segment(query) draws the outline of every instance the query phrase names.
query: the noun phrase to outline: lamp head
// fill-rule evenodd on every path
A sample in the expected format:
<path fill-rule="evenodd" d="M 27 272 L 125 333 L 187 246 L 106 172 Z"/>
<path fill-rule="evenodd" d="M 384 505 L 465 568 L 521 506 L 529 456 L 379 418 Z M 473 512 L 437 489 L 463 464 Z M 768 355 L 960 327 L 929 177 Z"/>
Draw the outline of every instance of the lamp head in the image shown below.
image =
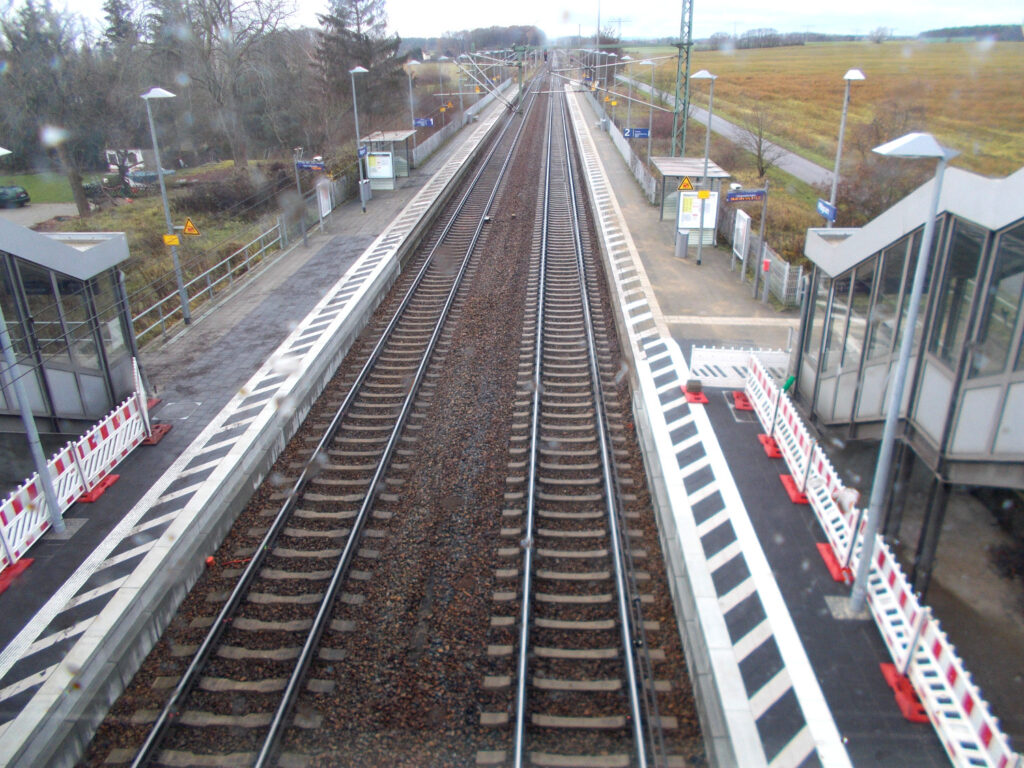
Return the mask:
<path fill-rule="evenodd" d="M 146 99 L 151 99 L 174 98 L 176 95 L 164 89 L 157 87 L 153 87 L 147 92 L 141 95 L 141 98 Z"/>
<path fill-rule="evenodd" d="M 929 133 L 914 132 L 888 142 L 871 150 L 884 156 L 907 158 L 921 158 L 925 157 L 951 159 L 960 153 L 956 150 L 944 147 Z"/>
<path fill-rule="evenodd" d="M 368 73 L 369 70 L 361 66 L 357 66 L 349 70 L 350 74 L 354 75 L 357 74 L 361 74 Z"/>
<path fill-rule="evenodd" d="M 860 69 L 853 68 L 848 70 L 844 76 L 843 79 L 847 81 L 857 81 L 866 79 L 864 74 Z"/>
<path fill-rule="evenodd" d="M 690 79 L 702 79 L 713 80 L 717 79 L 717 76 L 710 73 L 708 70 L 704 69 L 690 75 Z"/>

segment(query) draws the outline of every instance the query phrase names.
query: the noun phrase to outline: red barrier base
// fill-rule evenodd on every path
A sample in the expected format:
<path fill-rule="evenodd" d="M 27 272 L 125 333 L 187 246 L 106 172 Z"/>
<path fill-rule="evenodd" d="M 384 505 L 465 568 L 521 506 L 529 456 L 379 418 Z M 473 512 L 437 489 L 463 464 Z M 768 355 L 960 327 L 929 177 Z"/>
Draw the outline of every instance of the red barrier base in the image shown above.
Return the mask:
<path fill-rule="evenodd" d="M 173 425 L 164 423 L 152 425 L 152 434 L 141 441 L 141 445 L 157 445 L 167 433 L 172 429 Z"/>
<path fill-rule="evenodd" d="M 888 663 L 881 663 L 880 668 L 886 682 L 893 691 L 897 703 L 905 719 L 911 722 L 920 723 L 927 723 L 929 720 L 926 712 L 911 684 L 907 677 L 900 674 L 894 664 Z"/>
<path fill-rule="evenodd" d="M 35 561 L 31 558 L 23 558 L 1 572 L 0 573 L 0 595 L 10 586 L 14 579 L 30 566 Z"/>
<path fill-rule="evenodd" d="M 830 544 L 826 542 L 815 544 L 834 582 L 851 583 L 853 579 L 853 575 L 850 569 L 841 565 L 835 555 Z"/>
<path fill-rule="evenodd" d="M 755 410 L 745 392 L 741 390 L 731 392 L 734 400 L 734 409 L 742 411 L 750 411 Z"/>
<path fill-rule="evenodd" d="M 797 504 L 809 504 L 807 497 L 804 493 L 800 491 L 795 480 L 792 475 L 784 474 L 780 474 L 779 477 L 792 503 Z"/>
<path fill-rule="evenodd" d="M 766 454 L 770 458 L 782 458 L 782 453 L 777 443 L 774 438 L 766 434 L 759 434 L 758 439 L 762 446 Z"/>
<path fill-rule="evenodd" d="M 702 392 L 684 392 L 687 402 L 693 404 L 708 404 L 709 401 L 706 395 Z"/>
<path fill-rule="evenodd" d="M 89 503 L 97 501 L 103 493 L 119 479 L 119 475 L 115 474 L 110 474 L 105 477 L 90 491 L 81 495 L 77 500 L 78 502 Z"/>
<path fill-rule="evenodd" d="M 158 404 L 162 402 L 162 398 L 154 396 L 147 399 L 147 410 L 151 410 L 157 406 Z"/>

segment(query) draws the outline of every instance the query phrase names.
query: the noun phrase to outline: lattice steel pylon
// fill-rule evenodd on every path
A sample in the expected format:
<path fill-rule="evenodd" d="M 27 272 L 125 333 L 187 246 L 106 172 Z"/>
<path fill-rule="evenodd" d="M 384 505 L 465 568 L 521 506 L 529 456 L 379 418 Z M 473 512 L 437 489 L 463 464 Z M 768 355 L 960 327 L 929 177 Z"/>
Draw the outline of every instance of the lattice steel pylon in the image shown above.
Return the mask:
<path fill-rule="evenodd" d="M 679 48 L 673 117 L 672 146 L 671 157 L 683 156 L 685 144 L 690 96 L 689 80 L 690 76 L 690 52 L 692 45 L 693 0 L 682 0 L 680 40 L 674 44 Z M 683 93 L 682 110 L 680 110 L 680 102 L 681 88 Z"/>

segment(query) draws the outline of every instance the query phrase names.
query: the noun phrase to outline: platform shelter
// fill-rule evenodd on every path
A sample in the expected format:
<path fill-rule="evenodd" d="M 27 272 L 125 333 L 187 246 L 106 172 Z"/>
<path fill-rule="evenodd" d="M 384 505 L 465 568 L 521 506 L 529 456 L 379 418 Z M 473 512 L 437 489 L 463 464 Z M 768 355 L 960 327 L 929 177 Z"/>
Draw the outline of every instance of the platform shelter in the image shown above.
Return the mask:
<path fill-rule="evenodd" d="M 0 304 L 17 361 L 16 372 L 21 378 L 34 415 L 49 422 L 45 431 L 77 432 L 82 423 L 91 423 L 108 412 L 133 390 L 132 361 L 135 346 L 128 303 L 118 267 L 130 255 L 124 233 L 40 233 L 0 219 Z M 22 431 L 18 407 L 6 377 L 0 384 L 0 428 L 5 431 Z"/>
<path fill-rule="evenodd" d="M 393 131 L 375 131 L 363 137 L 360 144 L 367 146 L 367 175 L 371 183 L 371 190 L 391 190 L 395 188 L 395 178 L 408 177 L 413 164 L 413 155 L 416 131 L 412 129 Z"/>
<path fill-rule="evenodd" d="M 711 202 L 705 203 L 708 207 L 705 213 L 705 245 L 715 245 L 717 241 L 717 211 L 723 199 L 721 186 L 723 181 L 730 178 L 730 174 L 709 159 L 708 165 L 707 178 L 704 178 L 704 157 L 652 157 L 651 162 L 661 178 L 659 201 L 659 220 L 664 219 L 666 200 L 670 200 L 670 210 L 678 211 L 679 201 L 696 200 L 698 190 L 707 189 L 714 195 Z M 696 237 L 692 236 L 690 241 L 695 243 Z"/>
<path fill-rule="evenodd" d="M 928 275 L 914 332 L 914 346 L 901 415 L 901 478 L 909 478 L 916 456 L 933 475 L 927 520 L 918 545 L 917 566 L 930 569 L 951 484 L 1024 489 L 1024 239 L 1024 168 L 1005 179 L 989 179 L 953 167 L 945 173 Z M 804 252 L 813 264 L 796 361 L 796 394 L 815 422 L 853 437 L 876 438 L 881 435 L 887 393 L 898 356 L 920 244 L 934 186 L 933 179 L 860 229 L 809 229 Z M 889 530 L 898 525 L 900 500 L 890 500 Z"/>

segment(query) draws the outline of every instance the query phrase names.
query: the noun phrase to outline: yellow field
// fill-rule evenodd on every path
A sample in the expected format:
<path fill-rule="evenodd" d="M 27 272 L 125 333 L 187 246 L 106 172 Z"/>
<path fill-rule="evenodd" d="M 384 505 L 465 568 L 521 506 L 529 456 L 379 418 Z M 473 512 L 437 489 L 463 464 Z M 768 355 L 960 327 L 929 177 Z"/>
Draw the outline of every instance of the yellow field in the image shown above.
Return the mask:
<path fill-rule="evenodd" d="M 872 138 L 866 129 L 876 119 L 900 132 L 878 138 L 878 143 L 914 130 L 931 132 L 943 143 L 964 153 L 952 164 L 986 175 L 1005 176 L 1024 166 L 1024 45 L 1017 43 L 930 43 L 901 41 L 878 44 L 868 42 L 814 44 L 796 47 L 733 51 L 695 51 L 690 71 L 706 69 L 719 76 L 715 86 L 715 114 L 739 123 L 757 105 L 764 105 L 774 122 L 777 142 L 831 169 L 834 159 L 843 98 L 843 74 L 851 67 L 861 68 L 867 80 L 853 83 L 844 153 L 870 149 Z M 674 91 L 676 61 L 662 59 L 655 79 L 660 88 Z M 707 85 L 694 83 L 692 101 L 706 108 Z M 634 58 L 668 53 L 663 49 L 629 50 Z"/>

